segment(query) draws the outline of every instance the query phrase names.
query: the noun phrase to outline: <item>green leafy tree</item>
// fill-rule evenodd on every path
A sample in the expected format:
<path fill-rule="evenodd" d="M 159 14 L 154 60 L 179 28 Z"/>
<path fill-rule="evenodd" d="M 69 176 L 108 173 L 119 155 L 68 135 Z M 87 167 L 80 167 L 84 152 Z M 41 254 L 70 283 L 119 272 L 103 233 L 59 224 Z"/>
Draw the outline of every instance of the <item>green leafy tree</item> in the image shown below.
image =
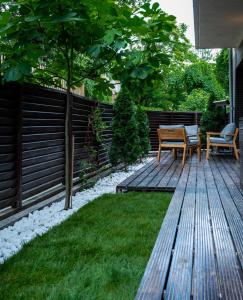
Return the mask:
<path fill-rule="evenodd" d="M 114 108 L 115 115 L 113 119 L 112 128 L 113 134 L 112 139 L 112 143 L 110 151 L 110 159 L 112 164 L 116 164 L 120 162 L 125 163 L 126 168 L 128 164 L 133 163 L 138 159 L 141 153 L 140 143 L 138 133 L 138 129 L 136 117 L 136 107 L 127 90 L 122 90 L 118 96 L 115 103 Z"/>
<path fill-rule="evenodd" d="M 216 76 L 219 82 L 223 88 L 227 96 L 229 93 L 229 53 L 228 49 L 222 49 L 219 53 L 216 58 L 216 65 L 215 70 Z"/>
<path fill-rule="evenodd" d="M 113 78 L 120 81 L 122 86 L 128 89 L 133 99 L 140 103 L 145 97 L 147 90 L 153 88 L 156 81 L 162 81 L 164 74 L 163 70 L 165 66 L 169 66 L 172 59 L 182 59 L 182 53 L 184 53 L 188 50 L 189 46 L 182 29 L 176 26 L 176 17 L 167 14 L 161 10 L 158 3 L 151 5 L 147 2 L 141 6 L 139 13 L 142 17 L 142 20 L 137 18 L 134 20 L 132 25 L 137 33 L 136 36 L 126 49 L 120 52 L 120 56 L 113 68 L 110 70 Z"/>
<path fill-rule="evenodd" d="M 141 158 L 146 156 L 149 152 L 150 151 L 150 147 L 149 130 L 150 130 L 148 117 L 146 112 L 140 105 L 137 107 L 136 116 L 138 129 L 138 133 L 140 148 L 140 152 L 141 150 L 140 156 Z"/>
<path fill-rule="evenodd" d="M 201 128 L 204 140 L 203 138 L 203 142 L 205 145 L 206 141 L 205 139 L 206 135 L 206 131 L 213 131 L 217 132 L 221 131 L 227 121 L 227 120 L 224 109 L 219 107 L 217 109 L 214 104 L 214 98 L 210 97 L 206 111 L 202 114 L 201 123 Z"/>
<path fill-rule="evenodd" d="M 195 89 L 202 89 L 211 95 L 214 100 L 219 100 L 224 98 L 225 94 L 223 89 L 217 79 L 215 75 L 214 69 L 214 65 L 207 63 L 209 62 L 203 61 L 199 61 L 195 63 L 188 66 L 185 71 L 185 83 L 187 91 L 188 95 L 189 94 Z"/>
<path fill-rule="evenodd" d="M 202 89 L 194 89 L 184 102 L 182 102 L 179 108 L 179 110 L 184 111 L 193 111 L 204 112 L 207 110 L 208 106 L 209 99 L 211 95 Z"/>

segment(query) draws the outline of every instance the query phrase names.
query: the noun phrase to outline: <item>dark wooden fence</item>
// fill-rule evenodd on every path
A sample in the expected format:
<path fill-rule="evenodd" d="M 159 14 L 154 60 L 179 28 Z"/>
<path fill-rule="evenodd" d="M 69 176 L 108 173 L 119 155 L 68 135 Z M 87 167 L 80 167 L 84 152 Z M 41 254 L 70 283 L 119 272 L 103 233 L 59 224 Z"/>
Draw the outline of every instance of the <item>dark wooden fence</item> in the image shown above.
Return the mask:
<path fill-rule="evenodd" d="M 10 84 L 0 87 L 0 219 L 20 209 L 46 199 L 63 191 L 64 191 L 65 159 L 64 143 L 65 109 L 66 93 L 56 90 L 29 85 Z M 92 134 L 92 129 L 89 125 L 89 117 L 93 109 L 98 106 L 101 109 L 103 121 L 107 124 L 107 128 L 102 133 L 104 143 L 98 149 L 98 162 L 99 168 L 106 169 L 110 167 L 108 156 L 108 151 L 111 141 L 111 123 L 113 115 L 113 109 L 112 105 L 102 104 L 92 101 L 80 96 L 73 95 L 73 112 L 72 116 L 73 124 L 73 133 L 75 137 L 74 183 L 78 183 L 79 174 L 82 168 L 80 161 L 88 159 L 88 155 L 86 147 L 87 140 Z M 85 169 L 87 177 L 94 175 L 94 169 L 91 168 Z"/>
<path fill-rule="evenodd" d="M 64 142 L 65 108 L 66 94 L 58 90 L 43 88 L 38 86 L 14 84 L 10 84 L 0 87 L 0 219 L 17 211 L 22 208 L 44 200 L 64 191 L 65 159 Z M 97 155 L 98 159 L 98 167 L 103 170 L 110 168 L 108 153 L 112 136 L 111 125 L 113 114 L 113 105 L 99 103 L 80 96 L 73 95 L 73 103 L 72 118 L 73 126 L 72 130 L 75 138 L 74 157 L 74 184 L 79 183 L 79 175 L 83 167 L 80 162 L 88 158 L 89 154 L 86 146 L 92 135 L 90 124 L 90 113 L 98 106 L 102 112 L 102 119 L 107 125 L 106 129 L 102 131 L 103 144 L 99 146 Z M 195 113 L 155 112 L 151 111 L 148 114 L 151 129 L 150 136 L 152 150 L 157 150 L 157 141 L 156 130 L 160 124 L 194 124 L 199 122 L 200 115 Z M 95 176 L 95 169 L 91 167 L 85 169 L 87 177 Z"/>

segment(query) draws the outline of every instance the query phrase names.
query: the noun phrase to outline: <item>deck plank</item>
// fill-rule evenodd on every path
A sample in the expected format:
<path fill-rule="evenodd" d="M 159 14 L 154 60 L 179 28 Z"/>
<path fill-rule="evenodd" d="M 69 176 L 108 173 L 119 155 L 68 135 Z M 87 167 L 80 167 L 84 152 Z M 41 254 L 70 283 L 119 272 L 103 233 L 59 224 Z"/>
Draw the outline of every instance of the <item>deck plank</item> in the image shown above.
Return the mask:
<path fill-rule="evenodd" d="M 182 167 L 181 160 L 175 160 L 170 167 L 166 173 L 165 176 L 163 176 L 157 186 L 158 187 L 163 187 L 168 185 L 168 183 L 175 172 L 177 168 L 181 168 L 182 170 Z"/>
<path fill-rule="evenodd" d="M 214 158 L 210 162 L 210 166 L 221 202 L 225 217 L 227 222 L 228 228 L 220 227 L 214 224 L 215 236 L 215 240 L 217 261 L 221 285 L 221 294 L 228 299 L 242 299 L 242 292 L 243 288 L 242 277 L 242 265 L 243 233 L 243 224 L 241 218 L 228 189 L 228 188 L 224 181 L 221 173 L 217 167 Z M 221 225 L 223 221 L 223 215 L 221 218 Z M 238 251 L 238 257 L 236 254 Z"/>
<path fill-rule="evenodd" d="M 171 178 L 167 184 L 167 187 L 176 187 L 178 183 L 180 177 L 183 169 L 181 165 L 179 165 L 176 169 Z"/>
<path fill-rule="evenodd" d="M 136 187 L 147 177 L 155 170 L 158 164 L 159 163 L 155 160 L 153 160 L 153 162 L 150 166 L 150 167 L 145 170 L 142 174 L 139 174 L 141 175 L 137 177 L 129 184 L 129 188 L 134 188 Z"/>
<path fill-rule="evenodd" d="M 168 169 L 170 165 L 171 164 L 169 164 L 171 160 L 170 155 L 168 155 L 163 159 L 163 163 L 161 163 L 157 162 L 157 165 L 155 169 L 153 169 L 153 171 L 138 184 L 138 187 L 146 187 L 150 188 L 153 187 L 149 184 L 155 180 L 158 175 L 159 177 L 159 174 L 165 174 Z"/>
<path fill-rule="evenodd" d="M 184 197 L 185 190 L 187 183 L 187 179 L 189 172 L 190 167 L 188 163 L 184 168 L 180 179 L 176 190 L 173 196 L 165 217 L 161 228 L 154 247 L 146 268 L 145 272 L 140 285 L 135 299 L 161 300 L 162 294 L 165 287 L 166 280 L 172 254 L 172 250 L 174 242 L 176 235 L 177 227 L 180 215 L 180 212 Z"/>
<path fill-rule="evenodd" d="M 117 189 L 122 188 L 126 188 L 131 183 L 139 176 L 149 168 L 151 164 L 153 164 L 155 160 L 155 158 L 153 159 L 147 164 L 134 173 L 123 181 L 118 185 L 117 184 Z"/>
<path fill-rule="evenodd" d="M 222 161 L 217 159 L 215 162 L 219 170 L 223 176 L 223 178 L 225 182 L 237 208 L 242 218 L 243 218 L 243 195 L 240 189 L 240 181 L 239 177 L 237 177 L 228 164 Z"/>
<path fill-rule="evenodd" d="M 166 299 L 190 299 L 191 295 L 192 272 L 193 256 L 194 228 L 195 205 L 196 189 L 196 164 L 192 162 L 189 175 L 184 198 L 178 230 L 173 255 L 168 281 L 166 287 L 166 291 L 165 295 Z"/>
<path fill-rule="evenodd" d="M 204 174 L 203 167 L 203 162 L 198 163 L 197 173 L 196 194 L 195 224 L 195 235 L 194 244 L 195 252 L 194 256 L 193 277 L 193 284 L 192 291 L 193 299 L 217 299 L 218 292 L 216 272 L 216 264 L 215 260 L 214 251 L 213 239 L 211 230 L 210 217 L 208 202 L 207 187 Z"/>

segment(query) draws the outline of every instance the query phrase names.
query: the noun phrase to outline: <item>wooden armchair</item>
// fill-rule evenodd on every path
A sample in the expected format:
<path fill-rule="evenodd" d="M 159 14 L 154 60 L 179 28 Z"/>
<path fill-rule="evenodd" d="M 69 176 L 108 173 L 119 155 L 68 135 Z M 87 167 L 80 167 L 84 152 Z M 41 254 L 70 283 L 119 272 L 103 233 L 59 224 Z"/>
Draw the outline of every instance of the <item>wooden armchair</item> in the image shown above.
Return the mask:
<path fill-rule="evenodd" d="M 159 142 L 158 159 L 158 161 L 160 161 L 161 155 L 161 151 L 166 149 L 171 150 L 172 148 L 175 156 L 175 154 L 177 149 L 183 149 L 182 167 L 183 166 L 184 166 L 186 158 L 187 146 L 187 139 L 186 135 L 185 128 L 159 128 L 157 130 Z"/>
<path fill-rule="evenodd" d="M 207 144 L 206 159 L 209 159 L 210 152 L 210 148 L 212 147 L 216 147 L 233 148 L 233 152 L 234 154 L 236 159 L 239 160 L 239 156 L 237 148 L 236 141 L 239 132 L 238 128 L 235 128 L 234 123 L 231 123 L 226 126 L 221 132 L 207 132 Z"/>

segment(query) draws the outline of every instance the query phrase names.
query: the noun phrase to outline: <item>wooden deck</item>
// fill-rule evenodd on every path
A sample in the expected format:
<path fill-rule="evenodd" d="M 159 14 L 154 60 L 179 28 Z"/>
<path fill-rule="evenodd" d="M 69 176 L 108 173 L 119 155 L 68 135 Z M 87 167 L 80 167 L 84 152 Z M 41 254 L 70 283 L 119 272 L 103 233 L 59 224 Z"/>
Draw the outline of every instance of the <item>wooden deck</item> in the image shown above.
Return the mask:
<path fill-rule="evenodd" d="M 148 190 L 160 191 L 175 189 L 174 194 L 159 233 L 135 299 L 181 299 L 243 299 L 243 194 L 239 186 L 239 163 L 232 159 L 218 156 L 211 156 L 209 162 L 203 158 L 200 163 L 195 156 L 188 160 L 182 171 L 180 160 L 173 162 L 168 153 L 160 164 L 154 160 L 119 185 L 117 190 Z"/>

